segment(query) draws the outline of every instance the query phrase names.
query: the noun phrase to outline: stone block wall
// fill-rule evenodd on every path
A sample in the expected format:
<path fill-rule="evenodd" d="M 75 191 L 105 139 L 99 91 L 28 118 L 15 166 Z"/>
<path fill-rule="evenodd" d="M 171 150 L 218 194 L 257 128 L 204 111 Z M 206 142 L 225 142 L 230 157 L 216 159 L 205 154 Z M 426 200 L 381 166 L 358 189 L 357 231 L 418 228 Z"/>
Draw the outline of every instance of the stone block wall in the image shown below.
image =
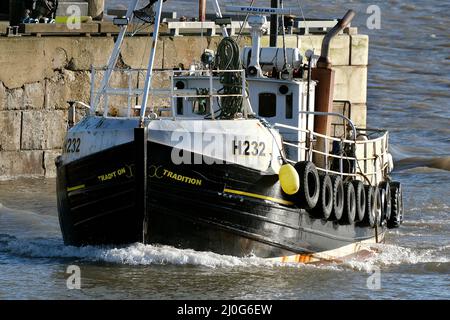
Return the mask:
<path fill-rule="evenodd" d="M 54 159 L 60 154 L 64 136 L 67 128 L 67 100 L 90 101 L 90 65 L 101 67 L 106 65 L 114 44 L 113 37 L 51 36 L 53 37 L 24 37 L 16 38 L 0 37 L 0 179 L 21 176 L 36 176 L 55 177 Z M 366 113 L 366 92 L 368 53 L 368 37 L 363 35 L 340 35 L 331 44 L 331 56 L 336 72 L 335 99 L 349 100 L 353 103 L 352 118 L 359 125 L 365 125 Z M 204 49 L 216 49 L 221 37 L 184 36 L 176 37 L 162 36 L 159 42 L 156 68 L 170 68 L 182 65 L 187 69 L 194 60 L 198 60 Z M 136 36 L 125 40 L 121 58 L 121 64 L 135 68 L 146 68 L 151 42 L 149 37 Z M 318 54 L 323 36 L 287 36 L 287 46 L 299 47 L 302 53 L 313 46 Z M 240 45 L 248 45 L 250 42 L 248 37 L 244 37 Z M 268 45 L 268 38 L 263 38 L 263 44 Z"/>

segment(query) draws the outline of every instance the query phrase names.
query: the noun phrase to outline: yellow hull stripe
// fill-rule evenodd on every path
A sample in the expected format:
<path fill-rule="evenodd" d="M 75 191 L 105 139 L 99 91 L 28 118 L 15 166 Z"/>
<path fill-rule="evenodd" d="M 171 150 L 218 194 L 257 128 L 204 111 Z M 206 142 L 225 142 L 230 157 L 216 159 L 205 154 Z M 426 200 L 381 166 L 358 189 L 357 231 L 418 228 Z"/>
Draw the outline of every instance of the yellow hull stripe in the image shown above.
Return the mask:
<path fill-rule="evenodd" d="M 69 192 L 79 190 L 85 188 L 85 187 L 84 183 L 83 185 L 80 185 L 72 187 L 67 188 L 68 193 Z"/>
<path fill-rule="evenodd" d="M 224 192 L 233 194 L 246 196 L 264 200 L 266 200 L 274 202 L 285 205 L 293 205 L 294 203 L 290 201 L 285 200 L 271 197 L 257 194 L 242 191 L 230 189 L 225 188 L 224 191 Z"/>

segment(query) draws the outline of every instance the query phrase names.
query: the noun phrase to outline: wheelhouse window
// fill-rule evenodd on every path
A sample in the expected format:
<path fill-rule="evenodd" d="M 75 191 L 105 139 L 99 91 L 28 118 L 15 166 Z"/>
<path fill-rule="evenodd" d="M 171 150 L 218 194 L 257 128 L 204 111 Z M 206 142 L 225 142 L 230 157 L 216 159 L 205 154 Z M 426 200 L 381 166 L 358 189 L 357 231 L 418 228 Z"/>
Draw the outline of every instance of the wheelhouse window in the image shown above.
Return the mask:
<path fill-rule="evenodd" d="M 286 119 L 292 119 L 293 117 L 293 95 L 292 93 L 290 94 L 285 96 L 286 102 L 285 101 L 286 111 Z"/>
<path fill-rule="evenodd" d="M 177 114 L 179 115 L 183 115 L 184 111 L 183 108 L 184 110 L 183 106 L 184 108 L 183 98 L 179 97 L 177 99 Z"/>
<path fill-rule="evenodd" d="M 259 116 L 264 117 L 275 117 L 276 115 L 276 102 L 277 98 L 276 94 L 272 93 L 260 93 L 259 96 L 259 108 L 258 110 Z"/>

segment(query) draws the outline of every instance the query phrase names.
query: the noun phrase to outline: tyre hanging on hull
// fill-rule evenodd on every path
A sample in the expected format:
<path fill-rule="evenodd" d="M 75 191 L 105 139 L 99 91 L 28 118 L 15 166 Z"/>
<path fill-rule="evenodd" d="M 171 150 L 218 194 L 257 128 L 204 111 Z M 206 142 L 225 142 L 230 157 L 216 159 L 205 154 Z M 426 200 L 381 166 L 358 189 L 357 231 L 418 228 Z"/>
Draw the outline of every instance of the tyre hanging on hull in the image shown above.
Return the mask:
<path fill-rule="evenodd" d="M 295 196 L 297 200 L 299 207 L 307 210 L 311 210 L 316 206 L 319 199 L 319 190 L 320 182 L 318 172 L 313 162 L 306 161 L 296 163 L 294 167 L 298 174 L 300 182 L 300 188 Z"/>
<path fill-rule="evenodd" d="M 324 175 L 319 175 L 320 186 L 319 191 L 319 196 L 318 201 L 315 207 L 311 210 L 308 210 L 317 218 L 322 218 L 327 221 L 331 215 L 333 207 L 333 195 L 332 184 L 330 176 L 326 174 L 322 174 Z"/>
<path fill-rule="evenodd" d="M 363 182 L 358 180 L 354 180 L 351 182 L 353 186 L 355 191 L 356 201 L 356 212 L 355 221 L 360 222 L 364 220 L 364 218 L 366 211 L 366 195 Z"/>
<path fill-rule="evenodd" d="M 390 183 L 387 181 L 383 181 L 385 182 L 380 183 L 379 188 L 381 192 L 381 225 L 385 225 L 390 218 L 391 214 L 391 201 L 392 203 L 391 196 Z"/>
<path fill-rule="evenodd" d="M 337 175 L 332 175 L 331 178 L 332 185 L 333 203 L 331 216 L 329 220 L 339 220 L 342 218 L 344 206 L 344 191 L 343 182 L 341 177 Z"/>
<path fill-rule="evenodd" d="M 372 227 L 374 227 L 381 224 L 382 208 L 382 204 L 381 191 L 378 187 L 378 186 L 374 188 L 374 198 L 372 204 L 374 208 L 375 218 L 375 226 Z"/>
<path fill-rule="evenodd" d="M 372 228 L 374 228 L 376 224 L 377 216 L 376 218 L 377 212 L 377 208 L 380 208 L 379 204 L 377 203 L 379 199 L 379 191 L 378 187 L 374 187 L 369 185 L 364 185 L 366 200 L 365 216 L 361 224 L 364 226 L 369 226 Z"/>
<path fill-rule="evenodd" d="M 393 182 L 390 184 L 391 200 L 391 212 L 390 217 L 387 222 L 387 225 L 389 229 L 401 227 L 400 226 L 403 222 L 403 200 L 401 184 L 398 182 Z"/>
<path fill-rule="evenodd" d="M 352 183 L 350 182 L 345 182 L 344 185 L 344 205 L 342 219 L 341 217 L 340 222 L 343 224 L 352 224 L 355 222 L 356 212 L 356 197 L 354 188 Z"/>

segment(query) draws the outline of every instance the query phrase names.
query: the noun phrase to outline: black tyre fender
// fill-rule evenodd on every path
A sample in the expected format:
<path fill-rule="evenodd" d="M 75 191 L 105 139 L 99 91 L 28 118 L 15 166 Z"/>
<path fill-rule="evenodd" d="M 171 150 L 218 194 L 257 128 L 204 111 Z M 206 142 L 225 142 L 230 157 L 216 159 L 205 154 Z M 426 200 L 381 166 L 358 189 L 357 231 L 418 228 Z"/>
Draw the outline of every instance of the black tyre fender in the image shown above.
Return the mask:
<path fill-rule="evenodd" d="M 358 180 L 355 180 L 351 182 L 354 188 L 356 199 L 356 212 L 355 221 L 363 221 L 366 211 L 366 195 L 363 182 Z"/>
<path fill-rule="evenodd" d="M 341 223 L 346 224 L 352 224 L 355 222 L 356 212 L 356 197 L 354 188 L 352 183 L 350 182 L 345 182 L 344 185 L 344 205 L 342 218 L 340 220 Z"/>
<path fill-rule="evenodd" d="M 393 182 L 390 184 L 391 198 L 391 214 L 388 220 L 387 224 L 388 228 L 398 228 L 403 222 L 403 197 L 401 185 L 399 182 Z"/>
<path fill-rule="evenodd" d="M 332 175 L 331 177 L 333 196 L 333 207 L 331 216 L 329 220 L 339 220 L 342 218 L 344 206 L 344 191 L 343 182 L 341 177 L 337 175 Z"/>
<path fill-rule="evenodd" d="M 313 162 L 306 161 L 296 163 L 294 167 L 299 175 L 300 183 L 300 189 L 296 195 L 298 202 L 299 207 L 309 210 L 313 209 L 317 204 L 319 197 L 319 191 L 320 185 L 319 176 L 316 168 Z"/>
<path fill-rule="evenodd" d="M 381 191 L 382 205 L 382 209 L 381 224 L 384 224 L 384 222 L 389 220 L 391 215 L 391 201 L 392 203 L 391 196 L 390 183 L 387 181 L 385 181 L 381 183 L 380 182 L 379 187 Z"/>
<path fill-rule="evenodd" d="M 382 220 L 382 199 L 381 194 L 382 194 L 381 190 L 377 187 L 374 187 L 374 191 L 373 196 L 372 205 L 374 212 L 375 216 L 374 225 L 370 224 L 371 227 L 375 227 L 376 225 L 380 225 Z"/>
<path fill-rule="evenodd" d="M 333 205 L 333 195 L 332 184 L 330 176 L 326 174 L 322 175 L 319 175 L 320 186 L 319 191 L 319 196 L 318 201 L 315 207 L 310 211 L 315 217 L 319 218 L 323 218 L 324 220 L 328 220 L 331 216 Z"/>
<path fill-rule="evenodd" d="M 375 188 L 369 185 L 365 185 L 364 187 L 365 191 L 366 201 L 365 215 L 363 220 L 362 221 L 362 225 L 365 226 L 375 227 L 375 211 L 374 202 L 376 199 L 375 192 Z"/>

